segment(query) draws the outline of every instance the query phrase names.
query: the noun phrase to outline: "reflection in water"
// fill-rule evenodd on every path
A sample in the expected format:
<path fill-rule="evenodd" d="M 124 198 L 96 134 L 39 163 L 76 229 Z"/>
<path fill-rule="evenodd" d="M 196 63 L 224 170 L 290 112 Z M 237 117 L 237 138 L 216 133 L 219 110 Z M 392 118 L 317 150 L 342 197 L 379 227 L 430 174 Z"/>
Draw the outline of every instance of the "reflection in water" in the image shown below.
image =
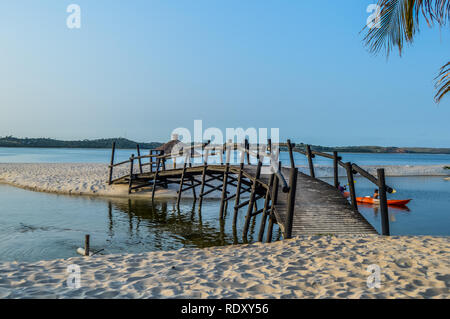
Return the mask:
<path fill-rule="evenodd" d="M 389 214 L 389 218 L 390 222 L 396 222 L 397 220 L 396 216 L 399 214 L 408 213 L 412 211 L 406 206 L 389 206 L 388 208 Z M 380 207 L 377 205 L 368 204 L 364 203 L 358 203 L 358 208 L 360 211 L 364 211 L 367 213 L 371 211 L 373 211 L 373 216 L 376 220 L 378 218 L 379 214 Z"/>
<path fill-rule="evenodd" d="M 142 199 L 85 197 L 60 195 L 32 192 L 0 184 L 0 261 L 33 261 L 75 257 L 77 248 L 83 246 L 85 234 L 91 234 L 91 251 L 99 251 L 103 254 L 130 253 L 140 253 L 149 251 L 174 250 L 185 247 L 198 248 L 242 243 L 242 230 L 245 223 L 246 208 L 240 209 L 235 228 L 233 225 L 233 205 L 228 206 L 224 221 L 219 218 L 219 200 L 204 200 L 201 213 L 192 200 L 183 200 L 177 210 L 175 200 L 157 201 L 152 205 L 151 200 Z M 259 229 L 260 215 L 252 220 L 252 227 L 249 233 L 249 241 L 256 239 Z M 278 227 L 276 225 L 272 240 L 276 240 Z"/>
<path fill-rule="evenodd" d="M 236 228 L 233 224 L 232 219 L 233 213 L 227 209 L 223 220 L 219 219 L 217 201 L 210 201 L 199 212 L 194 201 L 183 201 L 177 210 L 175 201 L 160 201 L 153 204 L 149 200 L 135 199 L 109 199 L 108 204 L 108 234 L 110 243 L 114 241 L 117 233 L 116 228 L 121 228 L 120 223 L 123 223 L 123 216 L 127 215 L 127 240 L 131 243 L 138 245 L 144 244 L 153 246 L 154 250 L 161 250 L 174 249 L 182 247 L 195 247 L 199 248 L 235 244 L 246 242 L 241 237 L 242 231 L 241 227 L 244 223 L 244 211 L 240 211 Z M 257 231 L 260 220 L 256 215 L 252 220 L 248 238 L 248 242 L 253 242 L 257 237 Z M 277 231 L 273 240 L 281 237 L 281 231 Z"/>

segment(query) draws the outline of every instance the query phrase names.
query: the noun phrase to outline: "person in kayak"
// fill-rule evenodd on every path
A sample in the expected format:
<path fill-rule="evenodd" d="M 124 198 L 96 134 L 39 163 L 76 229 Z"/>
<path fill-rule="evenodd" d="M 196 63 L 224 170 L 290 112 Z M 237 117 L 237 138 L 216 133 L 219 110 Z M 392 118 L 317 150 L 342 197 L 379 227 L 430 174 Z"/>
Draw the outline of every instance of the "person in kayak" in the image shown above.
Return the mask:
<path fill-rule="evenodd" d="M 343 194 L 346 189 L 345 185 L 344 187 L 340 185 L 340 182 L 338 182 L 338 190 Z"/>
<path fill-rule="evenodd" d="M 378 189 L 375 189 L 374 192 L 373 199 L 379 199 L 379 193 Z"/>

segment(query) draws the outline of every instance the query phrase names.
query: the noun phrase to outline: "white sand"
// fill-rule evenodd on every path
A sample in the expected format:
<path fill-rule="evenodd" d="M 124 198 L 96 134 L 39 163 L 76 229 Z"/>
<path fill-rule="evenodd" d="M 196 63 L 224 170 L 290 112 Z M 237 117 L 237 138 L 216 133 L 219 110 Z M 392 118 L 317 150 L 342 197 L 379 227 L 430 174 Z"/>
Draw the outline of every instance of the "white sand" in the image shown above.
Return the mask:
<path fill-rule="evenodd" d="M 0 182 L 27 189 L 37 191 L 63 194 L 76 195 L 102 196 L 115 197 L 144 197 L 149 198 L 150 194 L 150 188 L 136 193 L 128 194 L 128 185 L 107 185 L 108 169 L 107 164 L 89 163 L 44 163 L 28 164 L 0 163 Z M 155 195 L 156 198 L 175 198 L 177 195 L 178 185 L 171 184 L 168 189 L 157 188 Z M 124 175 L 129 173 L 128 167 L 125 166 L 115 169 L 114 174 L 116 177 Z M 208 198 L 220 196 L 219 192 L 214 192 L 210 195 L 204 197 Z M 192 191 L 184 192 L 182 197 L 192 197 Z"/>
<path fill-rule="evenodd" d="M 37 191 L 76 195 L 88 195 L 125 197 L 129 197 L 127 185 L 115 185 L 109 186 L 106 182 L 108 178 L 108 165 L 99 163 L 37 163 L 33 164 L 13 163 L 0 163 L 0 182 L 7 183 L 15 186 Z M 387 176 L 398 176 L 400 171 L 405 175 L 439 175 L 444 170 L 441 164 L 432 166 L 423 166 L 418 167 L 414 166 L 385 166 Z M 175 198 L 177 195 L 178 185 L 171 184 L 167 190 L 159 188 L 154 195 L 158 198 Z M 129 173 L 129 169 L 128 165 L 118 167 L 114 169 L 114 177 L 122 176 Z M 317 166 L 316 169 L 318 176 L 331 176 L 329 171 L 333 168 Z M 131 197 L 149 197 L 150 188 L 131 194 Z M 213 192 L 205 197 L 209 198 L 220 198 L 221 192 Z M 192 191 L 182 193 L 184 198 L 192 197 Z M 370 166 L 363 166 L 370 172 L 374 173 L 374 167 Z M 210 184 L 219 185 L 218 181 L 214 181 Z M 196 188 L 197 194 L 199 193 L 199 187 Z M 228 191 L 233 191 L 232 186 Z M 448 169 L 444 172 L 448 175 Z M 440 173 L 436 173 L 438 168 Z M 303 167 L 302 170 L 308 170 Z M 137 173 L 137 167 L 134 172 Z"/>
<path fill-rule="evenodd" d="M 32 263 L 0 263 L 0 298 L 21 298 L 28 297 L 51 298 L 172 298 L 176 297 L 195 298 L 375 298 L 449 298 L 450 274 L 450 237 L 393 237 L 369 236 L 365 237 L 341 236 L 337 237 L 314 237 L 302 238 L 270 244 L 260 244 L 204 249 L 183 249 L 178 251 L 156 252 L 128 255 L 113 255 L 71 258 L 66 260 L 44 261 Z M 127 196 L 127 186 L 110 186 L 106 184 L 107 166 L 103 164 L 0 164 L 0 182 L 38 191 L 82 195 Z M 81 289 L 69 289 L 66 284 L 67 276 L 67 265 L 76 264 L 81 267 Z M 381 271 L 381 287 L 369 289 L 365 283 L 369 274 L 367 267 L 372 264 L 380 265 Z M 167 191 L 159 189 L 157 197 L 174 197 L 176 187 Z M 132 196 L 149 196 L 145 193 Z"/>
<path fill-rule="evenodd" d="M 71 258 L 66 260 L 44 261 L 32 263 L 0 263 L 0 298 L 209 298 L 449 298 L 450 274 L 450 239 L 435 237 L 384 237 L 374 235 L 362 237 L 349 236 L 329 237 L 308 237 L 267 244 L 257 244 L 204 249 L 183 249 L 176 251 L 156 252 L 128 255 L 113 255 Z M 81 288 L 71 289 L 67 287 L 67 265 L 76 264 L 81 267 Z M 368 272 L 367 267 L 373 264 L 379 265 L 381 272 L 381 287 L 368 289 L 367 284 Z"/>

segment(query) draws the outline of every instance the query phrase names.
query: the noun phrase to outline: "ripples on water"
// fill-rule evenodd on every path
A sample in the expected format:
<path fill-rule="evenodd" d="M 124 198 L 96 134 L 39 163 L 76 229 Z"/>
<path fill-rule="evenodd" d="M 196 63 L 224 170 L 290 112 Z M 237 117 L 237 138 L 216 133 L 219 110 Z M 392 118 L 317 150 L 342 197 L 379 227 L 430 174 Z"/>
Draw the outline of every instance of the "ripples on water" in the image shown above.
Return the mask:
<path fill-rule="evenodd" d="M 218 200 L 204 200 L 201 213 L 198 212 L 198 205 L 193 206 L 193 200 L 183 200 L 180 206 L 180 211 L 176 209 L 175 201 L 159 201 L 153 206 L 149 200 L 120 198 L 108 199 L 59 195 L 32 192 L 0 184 L 0 261 L 30 261 L 46 259 L 66 258 L 76 256 L 76 249 L 83 246 L 84 234 L 90 234 L 92 251 L 104 249 L 101 253 L 138 253 L 147 251 L 172 250 L 184 247 L 194 247 L 199 248 L 242 243 L 242 231 L 246 209 L 240 209 L 236 228 L 232 226 L 233 210 L 230 204 L 224 221 L 220 221 Z M 260 216 L 252 220 L 248 238 L 249 242 L 254 241 L 259 230 Z M 273 241 L 280 237 L 279 229 L 275 225 Z M 261 201 L 257 204 L 262 205 Z"/>

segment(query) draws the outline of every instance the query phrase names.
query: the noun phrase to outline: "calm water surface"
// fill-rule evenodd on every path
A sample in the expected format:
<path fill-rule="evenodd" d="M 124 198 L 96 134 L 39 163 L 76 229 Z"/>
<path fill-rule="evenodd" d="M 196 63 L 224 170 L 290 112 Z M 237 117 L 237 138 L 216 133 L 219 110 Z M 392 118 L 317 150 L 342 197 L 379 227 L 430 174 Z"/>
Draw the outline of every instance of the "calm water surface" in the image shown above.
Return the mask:
<path fill-rule="evenodd" d="M 150 200 L 108 199 L 50 194 L 34 192 L 0 184 L 0 261 L 31 261 L 47 259 L 64 258 L 76 256 L 76 248 L 83 247 L 84 235 L 90 233 L 92 250 L 106 249 L 100 253 L 137 253 L 145 251 L 171 250 L 186 247 L 208 247 L 242 243 L 242 231 L 246 209 L 240 210 L 236 227 L 232 227 L 233 209 L 229 208 L 224 222 L 219 221 L 218 201 L 205 199 L 202 206 L 202 212 L 198 213 L 198 205 L 194 207 L 192 200 L 182 201 L 179 212 L 175 206 L 175 201 L 156 202 L 153 207 Z M 259 231 L 259 216 L 252 220 L 248 238 L 251 243 Z M 273 241 L 277 239 L 280 235 L 277 225 L 274 229 Z"/>
<path fill-rule="evenodd" d="M 232 210 L 231 204 L 224 222 L 219 221 L 219 202 L 214 200 L 204 201 L 201 215 L 191 199 L 183 201 L 180 210 L 175 209 L 175 201 L 161 201 L 152 206 L 151 201 L 145 200 L 112 199 L 68 196 L 32 192 L 0 184 L 0 261 L 32 261 L 76 256 L 76 249 L 83 246 L 84 235 L 90 233 L 92 250 L 97 251 L 103 249 L 100 253 L 136 253 L 146 251 L 169 250 L 185 247 L 206 247 L 242 243 L 242 230 L 246 209 L 240 210 L 237 226 L 232 225 Z M 388 197 L 394 199 L 413 199 L 406 209 L 390 208 L 391 233 L 395 235 L 450 235 L 450 181 L 446 181 L 441 177 L 387 177 L 387 183 L 398 191 Z M 100 149 L 58 149 L 0 148 L 0 162 L 54 162 L 93 162 L 104 163 L 109 161 L 110 150 Z M 345 161 L 355 162 L 361 165 L 423 165 L 450 164 L 450 155 L 410 154 L 362 154 L 342 154 Z M 380 231 L 380 215 L 377 206 L 359 205 L 360 211 L 375 228 Z M 356 190 L 358 196 L 373 195 L 374 186 L 365 179 L 356 178 Z M 259 228 L 259 216 L 252 221 L 249 233 L 249 241 L 255 241 Z M 116 162 L 128 158 L 132 150 L 118 150 Z M 295 154 L 297 165 L 307 165 L 304 155 Z M 330 165 L 330 159 L 315 159 L 316 164 Z M 287 153 L 282 153 L 281 159 L 285 164 L 289 163 Z M 275 227 L 273 241 L 280 237 L 279 229 Z M 344 185 L 348 183 L 343 177 L 340 182 Z M 329 183 L 331 179 L 324 178 Z M 260 208 L 263 202 L 258 202 Z"/>
<path fill-rule="evenodd" d="M 110 162 L 111 150 L 107 149 L 85 149 L 43 148 L 0 148 L 0 163 L 58 163 L 62 162 L 79 163 L 89 162 L 96 163 L 105 163 Z M 450 165 L 450 154 L 396 154 L 340 153 L 344 161 L 350 161 L 362 165 Z M 132 153 L 137 154 L 135 150 L 121 150 L 116 150 L 115 160 L 118 162 L 128 159 Z M 297 165 L 307 165 L 307 161 L 305 156 L 301 154 L 295 153 L 294 157 Z M 325 158 L 315 157 L 314 163 L 320 165 L 331 165 L 331 160 Z M 284 163 L 289 165 L 289 157 L 286 152 L 282 152 L 279 159 Z M 141 150 L 141 155 L 147 154 L 149 150 Z"/>

